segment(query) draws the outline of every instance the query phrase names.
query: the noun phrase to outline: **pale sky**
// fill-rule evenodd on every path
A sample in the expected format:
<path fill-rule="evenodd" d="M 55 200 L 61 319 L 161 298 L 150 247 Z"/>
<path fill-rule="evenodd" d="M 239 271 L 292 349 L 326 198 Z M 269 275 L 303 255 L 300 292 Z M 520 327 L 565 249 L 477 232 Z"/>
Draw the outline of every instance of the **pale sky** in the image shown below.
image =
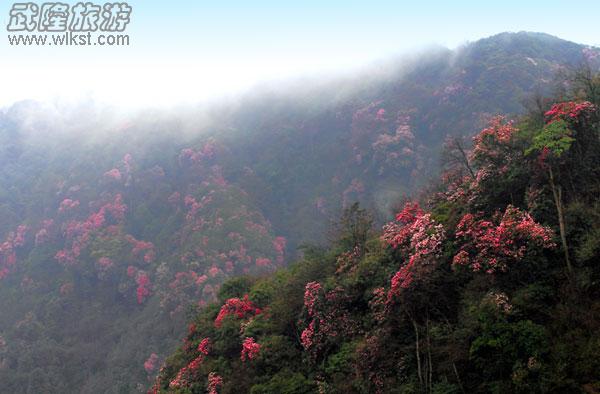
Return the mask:
<path fill-rule="evenodd" d="M 506 31 L 530 31 L 543 32 L 583 44 L 600 46 L 600 0 L 583 0 L 578 2 L 554 0 L 452 1 L 419 1 L 407 2 L 398 0 L 340 1 L 311 0 L 295 1 L 276 1 L 132 0 L 128 2 L 133 8 L 130 24 L 124 33 L 130 36 L 129 47 L 9 46 L 6 28 L 13 1 L 1 0 L 0 12 L 5 37 L 0 42 L 0 106 L 22 99 L 47 99 L 55 96 L 73 98 L 90 96 L 99 100 L 124 105 L 173 104 L 191 102 L 243 90 L 258 82 L 321 73 L 331 74 L 363 66 L 375 61 L 430 45 L 442 45 L 452 49 L 464 43 Z M 76 1 L 62 0 L 72 6 Z M 105 1 L 91 1 L 101 5 Z"/>

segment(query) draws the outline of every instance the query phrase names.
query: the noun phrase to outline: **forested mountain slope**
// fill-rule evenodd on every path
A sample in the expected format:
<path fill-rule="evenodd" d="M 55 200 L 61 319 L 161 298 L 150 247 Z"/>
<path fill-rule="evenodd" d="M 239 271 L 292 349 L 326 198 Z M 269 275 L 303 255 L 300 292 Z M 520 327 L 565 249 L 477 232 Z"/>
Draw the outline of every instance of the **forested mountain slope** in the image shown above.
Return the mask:
<path fill-rule="evenodd" d="M 219 301 L 202 310 L 190 323 L 182 346 L 165 362 L 150 393 L 433 393 L 596 393 L 600 388 L 600 155 L 600 75 L 588 80 L 590 89 L 575 90 L 571 101 L 554 103 L 540 113 L 513 120 L 498 115 L 473 140 L 473 146 L 468 151 L 457 139 L 446 146 L 445 172 L 418 200 L 407 201 L 381 230 L 374 228 L 371 215 L 356 204 L 345 210 L 337 227 L 337 239 L 327 248 L 307 248 L 304 259 L 268 277 L 245 277 L 228 280 L 220 290 Z"/>
<path fill-rule="evenodd" d="M 87 102 L 77 104 L 20 102 L 0 112 L 0 310 L 0 378 L 3 392 L 128 392 L 146 389 L 163 358 L 175 349 L 183 331 L 186 312 L 218 300 L 223 281 L 241 275 L 267 275 L 297 255 L 297 247 L 307 242 L 321 244 L 332 220 L 356 200 L 372 211 L 378 224 L 388 221 L 402 196 L 409 195 L 438 173 L 440 148 L 448 137 L 471 136 L 498 113 L 522 113 L 524 101 L 546 107 L 546 100 L 529 100 L 537 96 L 569 97 L 575 82 L 570 72 L 584 64 L 595 70 L 600 62 L 599 51 L 542 34 L 522 33 L 497 35 L 453 51 L 437 49 L 403 61 L 393 61 L 355 76 L 326 81 L 301 81 L 283 89 L 261 88 L 242 97 L 206 107 L 142 111 L 132 114 Z"/>

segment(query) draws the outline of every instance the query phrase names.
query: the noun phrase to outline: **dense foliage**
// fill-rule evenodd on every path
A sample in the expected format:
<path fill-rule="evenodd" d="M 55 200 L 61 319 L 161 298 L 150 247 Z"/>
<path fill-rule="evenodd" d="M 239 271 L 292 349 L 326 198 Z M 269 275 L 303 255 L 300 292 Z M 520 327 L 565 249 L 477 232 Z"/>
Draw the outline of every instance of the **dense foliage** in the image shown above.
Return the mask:
<path fill-rule="evenodd" d="M 447 161 L 444 175 L 418 202 L 407 201 L 392 221 L 373 234 L 370 215 L 355 204 L 344 212 L 336 239 L 328 249 L 307 248 L 303 260 L 268 277 L 243 277 L 226 282 L 219 293 L 219 303 L 209 306 L 195 317 L 182 347 L 162 366 L 151 392 L 196 393 L 210 392 L 287 393 L 473 393 L 598 392 L 600 388 L 600 131 L 600 105 L 586 89 L 573 91 L 572 100 L 546 107 L 541 124 L 533 113 L 514 122 L 498 116 L 474 138 L 462 161 Z M 195 375 L 182 384 L 178 376 L 192 369 Z M 203 352 L 205 340 L 213 344 L 209 352 Z M 457 143 L 448 145 L 448 150 L 458 150 Z M 212 382 L 218 376 L 218 387 Z"/>

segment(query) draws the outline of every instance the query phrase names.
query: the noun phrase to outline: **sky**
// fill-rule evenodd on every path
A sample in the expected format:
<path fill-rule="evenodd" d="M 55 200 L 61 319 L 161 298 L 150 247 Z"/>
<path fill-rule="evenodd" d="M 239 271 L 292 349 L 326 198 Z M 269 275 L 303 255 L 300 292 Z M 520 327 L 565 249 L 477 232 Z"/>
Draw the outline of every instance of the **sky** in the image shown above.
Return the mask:
<path fill-rule="evenodd" d="M 578 2 L 556 0 L 448 1 L 431 1 L 371 0 L 367 1 L 309 0 L 296 1 L 234 0 L 131 0 L 127 2 L 132 8 L 131 21 L 123 34 L 129 35 L 130 46 L 15 46 L 9 44 L 7 27 L 13 1 L 0 0 L 0 12 L 4 35 L 0 43 L 0 105 L 8 105 L 16 100 L 30 99 L 41 100 L 56 97 L 79 99 L 85 97 L 125 106 L 163 104 L 167 105 L 199 101 L 242 91 L 261 81 L 274 81 L 300 76 L 333 75 L 355 69 L 386 58 L 433 45 L 455 48 L 468 42 L 506 31 L 528 31 L 543 32 L 582 44 L 600 46 L 600 0 L 582 0 Z M 106 1 L 87 0 L 99 5 Z M 71 5 L 77 1 L 61 0 Z"/>

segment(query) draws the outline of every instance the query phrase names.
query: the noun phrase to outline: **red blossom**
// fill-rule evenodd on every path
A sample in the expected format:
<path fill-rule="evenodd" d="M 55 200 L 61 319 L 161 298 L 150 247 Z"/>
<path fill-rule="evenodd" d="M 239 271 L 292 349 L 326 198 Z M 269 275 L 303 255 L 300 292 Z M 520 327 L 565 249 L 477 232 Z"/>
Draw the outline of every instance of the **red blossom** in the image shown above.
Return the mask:
<path fill-rule="evenodd" d="M 256 307 L 249 299 L 247 293 L 242 299 L 238 298 L 229 298 L 221 308 L 218 315 L 215 320 L 214 324 L 216 328 L 220 328 L 222 325 L 224 319 L 228 316 L 233 316 L 239 319 L 243 319 L 257 315 L 263 312 L 261 309 Z"/>
<path fill-rule="evenodd" d="M 207 390 L 207 394 L 218 394 L 219 388 L 222 387 L 223 383 L 223 379 L 217 374 L 213 372 L 211 372 L 208 376 Z"/>
<path fill-rule="evenodd" d="M 560 120 L 577 122 L 581 115 L 590 114 L 595 111 L 596 107 L 588 101 L 578 102 L 571 101 L 554 104 L 550 110 L 545 113 L 547 119 L 547 123 L 551 123 Z"/>
<path fill-rule="evenodd" d="M 319 294 L 322 290 L 322 286 L 317 282 L 310 282 L 305 285 L 304 304 L 307 309 L 309 316 L 313 316 L 315 313 L 315 307 Z"/>
<path fill-rule="evenodd" d="M 387 224 L 381 239 L 393 248 L 401 251 L 403 257 L 406 261 L 392 278 L 390 291 L 388 297 L 390 301 L 404 289 L 409 288 L 415 279 L 415 275 L 419 275 L 419 279 L 424 277 L 427 272 L 431 269 L 436 259 L 441 255 L 442 244 L 445 239 L 445 233 L 442 225 L 435 222 L 429 213 L 425 213 L 418 204 L 407 202 L 401 212 L 396 215 L 396 222 Z"/>
<path fill-rule="evenodd" d="M 518 130 L 514 126 L 512 121 L 507 121 L 505 117 L 501 116 L 496 116 L 490 121 L 490 125 L 473 138 L 474 144 L 472 155 L 473 159 L 478 162 L 485 161 L 490 161 L 490 159 L 501 159 L 504 154 L 503 148 L 505 149 L 509 147 L 513 137 Z"/>
<path fill-rule="evenodd" d="M 555 246 L 552 241 L 553 233 L 551 229 L 535 222 L 529 213 L 520 211 L 519 209 L 509 205 L 503 214 L 498 224 L 488 220 L 482 219 L 479 215 L 465 214 L 457 226 L 456 236 L 462 243 L 460 249 L 453 259 L 453 265 L 469 265 L 473 271 L 484 271 L 488 273 L 493 273 L 499 271 L 504 272 L 513 264 L 521 260 L 528 251 L 536 247 L 545 248 L 551 248 Z"/>
<path fill-rule="evenodd" d="M 302 331 L 301 336 L 301 342 L 305 350 L 311 349 L 313 346 L 313 339 L 315 336 L 315 320 L 311 320 L 311 321 L 307 327 Z"/>
<path fill-rule="evenodd" d="M 249 337 L 244 339 L 242 346 L 241 357 L 241 361 L 245 362 L 247 360 L 252 360 L 257 357 L 260 351 L 261 345 L 255 342 L 254 338 Z"/>
<path fill-rule="evenodd" d="M 197 348 L 198 352 L 199 352 L 205 356 L 206 356 L 209 354 L 211 346 L 211 342 L 209 338 L 203 338 Z"/>

